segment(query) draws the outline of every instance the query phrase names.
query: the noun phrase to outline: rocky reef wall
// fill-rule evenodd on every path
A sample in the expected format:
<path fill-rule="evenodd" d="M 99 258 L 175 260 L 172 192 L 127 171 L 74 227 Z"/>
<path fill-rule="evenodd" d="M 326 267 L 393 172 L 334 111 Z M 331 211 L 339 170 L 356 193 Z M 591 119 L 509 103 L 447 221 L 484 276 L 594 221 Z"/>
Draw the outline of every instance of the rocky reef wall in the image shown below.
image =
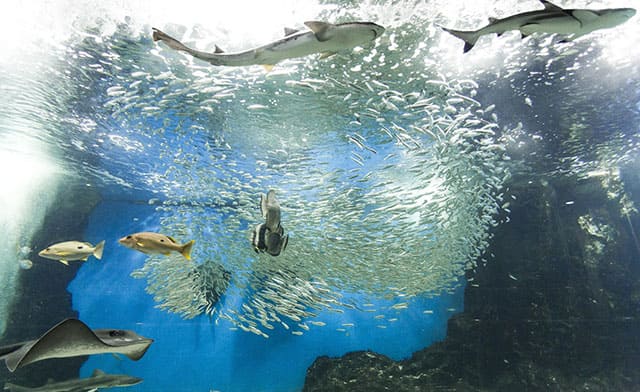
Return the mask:
<path fill-rule="evenodd" d="M 640 386 L 640 318 L 640 250 L 634 229 L 639 223 L 637 215 L 621 208 L 626 202 L 624 194 L 612 192 L 604 178 L 571 179 L 562 177 L 532 181 L 515 179 L 509 192 L 517 197 L 511 203 L 510 221 L 497 227 L 493 241 L 485 256 L 488 262 L 467 273 L 468 282 L 465 291 L 465 311 L 450 318 L 446 340 L 413 354 L 411 358 L 396 362 L 374 352 L 352 352 L 340 358 L 319 357 L 308 370 L 304 391 L 507 391 L 636 391 Z"/>

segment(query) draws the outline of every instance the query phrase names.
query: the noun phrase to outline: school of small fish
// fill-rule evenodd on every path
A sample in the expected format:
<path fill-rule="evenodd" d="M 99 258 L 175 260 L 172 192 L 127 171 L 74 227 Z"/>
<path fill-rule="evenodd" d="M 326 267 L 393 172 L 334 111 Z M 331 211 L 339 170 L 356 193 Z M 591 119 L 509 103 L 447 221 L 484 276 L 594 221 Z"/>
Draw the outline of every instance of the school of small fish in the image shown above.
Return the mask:
<path fill-rule="evenodd" d="M 324 310 L 363 309 L 385 329 L 398 319 L 385 314 L 408 309 L 414 295 L 436 295 L 454 290 L 466 270 L 474 268 L 490 241 L 490 229 L 498 224 L 498 212 L 509 208 L 503 185 L 510 175 L 505 148 L 511 130 L 499 128 L 494 104 L 484 106 L 477 97 L 479 86 L 472 79 L 457 79 L 416 58 L 427 56 L 423 46 L 389 29 L 387 43 L 375 42 L 366 50 L 322 60 L 306 58 L 283 62 L 269 73 L 251 67 L 218 68 L 170 55 L 159 45 L 139 51 L 120 38 L 106 44 L 103 52 L 79 48 L 74 54 L 89 66 L 72 70 L 80 73 L 104 76 L 103 92 L 106 126 L 80 118 L 62 118 L 61 122 L 73 125 L 87 134 L 101 128 L 119 127 L 119 132 L 101 134 L 103 145 L 125 156 L 114 164 L 127 167 L 126 153 L 148 158 L 149 166 L 134 167 L 131 175 L 156 192 L 149 202 L 161 216 L 161 233 L 134 233 L 123 236 L 119 244 L 149 255 L 143 266 L 130 275 L 147 281 L 147 291 L 162 309 L 190 319 L 203 314 L 232 322 L 234 328 L 266 337 L 277 327 L 298 335 L 326 323 L 313 319 Z M 63 250 L 55 253 L 57 243 L 41 251 L 41 256 L 64 262 L 102 256 L 102 247 L 80 241 L 64 242 Z M 277 193 L 283 225 L 253 236 L 254 228 L 266 222 L 258 197 L 271 189 Z M 395 300 L 387 309 L 377 309 L 367 303 L 346 303 L 340 292 L 364 293 L 371 298 Z M 129 189 L 137 186 L 113 173 L 90 173 Z M 277 234 L 276 252 L 254 240 L 268 234 Z M 30 250 L 16 255 L 20 268 L 31 269 Z M 528 96 L 522 98 L 528 108 L 539 104 Z M 71 144 L 81 150 L 86 146 L 80 138 Z M 345 333 L 354 326 L 346 322 L 339 330 Z M 219 302 L 222 295 L 241 300 Z M 519 277 L 507 275 L 515 283 Z"/>

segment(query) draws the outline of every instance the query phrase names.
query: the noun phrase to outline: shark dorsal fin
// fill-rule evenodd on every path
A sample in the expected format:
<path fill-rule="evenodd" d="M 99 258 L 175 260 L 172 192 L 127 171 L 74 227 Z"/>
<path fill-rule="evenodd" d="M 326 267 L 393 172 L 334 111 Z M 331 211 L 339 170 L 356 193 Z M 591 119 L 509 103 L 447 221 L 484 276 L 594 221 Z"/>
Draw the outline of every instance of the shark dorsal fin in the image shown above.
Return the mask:
<path fill-rule="evenodd" d="M 304 23 L 314 34 L 316 38 L 321 42 L 327 41 L 331 38 L 329 32 L 330 29 L 333 25 L 329 23 L 318 21 L 308 21 Z"/>
<path fill-rule="evenodd" d="M 101 376 L 105 375 L 105 372 L 99 369 L 95 369 L 92 374 L 91 377 L 94 377 Z"/>
<path fill-rule="evenodd" d="M 489 19 L 488 17 L 489 23 L 494 23 L 498 21 L 498 18 L 493 17 L 489 17 Z"/>
<path fill-rule="evenodd" d="M 564 11 L 564 9 L 554 4 L 549 1 L 545 0 L 540 0 L 543 5 L 544 5 L 545 9 L 545 10 L 552 11 Z"/>
<path fill-rule="evenodd" d="M 300 31 L 299 30 L 291 28 L 285 27 L 284 30 L 285 36 L 288 36 L 296 33 Z"/>
<path fill-rule="evenodd" d="M 215 45 L 215 48 L 214 53 L 219 54 L 224 53 L 224 50 L 219 47 L 220 46 Z"/>

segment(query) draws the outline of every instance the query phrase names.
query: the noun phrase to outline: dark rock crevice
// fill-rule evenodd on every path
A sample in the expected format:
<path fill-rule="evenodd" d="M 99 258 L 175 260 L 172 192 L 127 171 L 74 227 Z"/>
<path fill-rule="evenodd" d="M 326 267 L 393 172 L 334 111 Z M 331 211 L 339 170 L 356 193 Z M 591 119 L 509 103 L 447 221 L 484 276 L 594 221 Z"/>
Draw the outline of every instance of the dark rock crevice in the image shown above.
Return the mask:
<path fill-rule="evenodd" d="M 68 267 L 56 261 L 40 258 L 37 253 L 49 245 L 57 242 L 83 239 L 89 216 L 100 200 L 99 194 L 86 186 L 66 184 L 45 216 L 41 229 L 35 233 L 30 243 L 32 249 L 29 259 L 33 261 L 33 267 L 28 270 L 21 270 L 14 299 L 8 319 L 7 328 L 0 340 L 0 346 L 35 339 L 62 320 L 71 317 L 77 317 L 77 312 L 72 309 L 71 295 L 66 288 L 74 278 L 80 266 L 80 262 L 71 262 Z M 80 367 L 87 357 L 56 359 L 34 363 L 24 368 L 17 369 L 15 373 L 10 373 L 2 363 L 0 367 L 0 382 L 10 382 L 22 385 L 42 385 L 49 379 L 63 380 L 78 376 Z"/>
<path fill-rule="evenodd" d="M 611 198 L 599 179 L 580 180 L 560 178 L 534 182 L 515 182 L 510 192 L 518 197 L 511 204 L 510 222 L 499 226 L 486 256 L 489 261 L 466 274 L 474 281 L 465 288 L 465 311 L 449 319 L 447 336 L 444 341 L 416 353 L 409 359 L 396 362 L 373 352 L 354 352 L 339 358 L 319 357 L 308 370 L 304 391 L 583 391 L 635 391 L 640 385 L 640 344 L 638 311 L 640 303 L 640 257 L 630 225 L 634 222 L 621 213 L 619 198 Z"/>

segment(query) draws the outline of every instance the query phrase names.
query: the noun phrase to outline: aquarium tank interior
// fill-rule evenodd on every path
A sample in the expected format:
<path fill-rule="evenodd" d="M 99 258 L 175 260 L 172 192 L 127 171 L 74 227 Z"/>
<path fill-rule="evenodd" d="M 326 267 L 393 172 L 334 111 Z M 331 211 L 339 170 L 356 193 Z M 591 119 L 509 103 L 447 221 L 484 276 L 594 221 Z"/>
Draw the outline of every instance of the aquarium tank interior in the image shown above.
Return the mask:
<path fill-rule="evenodd" d="M 246 392 L 337 391 L 640 391 L 640 37 L 639 0 L 368 0 L 180 1 L 7 1 L 0 16 L 0 268 L 0 385 L 10 392 L 57 391 Z"/>

